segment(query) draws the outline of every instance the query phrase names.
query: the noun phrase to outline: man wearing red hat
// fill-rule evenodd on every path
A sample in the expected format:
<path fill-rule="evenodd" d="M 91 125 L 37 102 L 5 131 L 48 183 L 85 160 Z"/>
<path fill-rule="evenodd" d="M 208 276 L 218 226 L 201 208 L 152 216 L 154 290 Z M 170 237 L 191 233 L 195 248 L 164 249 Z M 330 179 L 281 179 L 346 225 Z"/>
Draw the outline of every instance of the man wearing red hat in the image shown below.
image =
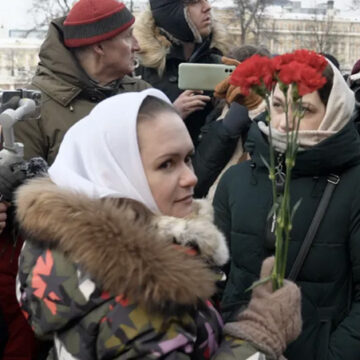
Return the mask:
<path fill-rule="evenodd" d="M 29 159 L 35 156 L 41 156 L 51 165 L 54 160 L 64 135 L 68 128 L 90 112 L 95 105 L 102 100 L 118 93 L 142 90 L 151 86 L 147 82 L 129 76 L 134 69 L 134 53 L 140 49 L 138 43 L 132 32 L 132 26 L 135 20 L 133 16 L 123 3 L 116 0 L 79 0 L 70 11 L 66 18 L 60 18 L 53 20 L 50 24 L 47 36 L 41 47 L 39 55 L 40 59 L 32 84 L 42 92 L 41 109 L 41 114 L 39 118 L 18 122 L 15 128 L 15 134 L 17 141 L 24 142 L 25 158 Z"/>

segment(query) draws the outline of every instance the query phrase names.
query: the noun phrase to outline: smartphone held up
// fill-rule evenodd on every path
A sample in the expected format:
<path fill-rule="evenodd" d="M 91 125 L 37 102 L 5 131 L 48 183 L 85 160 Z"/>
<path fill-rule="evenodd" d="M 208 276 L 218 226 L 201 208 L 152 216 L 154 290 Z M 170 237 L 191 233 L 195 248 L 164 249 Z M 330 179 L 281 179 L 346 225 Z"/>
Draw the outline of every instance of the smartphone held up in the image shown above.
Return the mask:
<path fill-rule="evenodd" d="M 235 68 L 235 66 L 231 65 L 220 64 L 194 63 L 182 63 L 179 65 L 178 88 L 185 90 L 206 90 L 213 91 L 216 85 L 222 81 L 230 75 Z"/>

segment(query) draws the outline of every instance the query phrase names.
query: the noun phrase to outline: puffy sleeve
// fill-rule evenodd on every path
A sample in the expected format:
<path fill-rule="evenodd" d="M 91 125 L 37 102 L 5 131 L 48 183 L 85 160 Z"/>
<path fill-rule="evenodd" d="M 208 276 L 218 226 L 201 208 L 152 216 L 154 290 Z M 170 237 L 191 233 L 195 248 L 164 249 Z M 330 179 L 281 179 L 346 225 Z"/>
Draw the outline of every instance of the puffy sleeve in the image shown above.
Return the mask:
<path fill-rule="evenodd" d="M 97 358 L 123 360 L 131 358 L 142 359 L 160 359 L 168 360 L 179 359 L 183 360 L 198 359 L 231 360 L 245 360 L 258 351 L 246 342 L 229 337 L 223 337 L 221 319 L 213 307 L 181 315 L 166 317 L 150 314 L 142 308 L 128 303 L 125 299 L 118 297 L 116 300 L 117 304 L 112 304 L 112 309 L 101 322 L 97 344 Z M 214 327 L 214 319 L 217 324 Z"/>
<path fill-rule="evenodd" d="M 350 232 L 350 236 L 348 246 L 351 264 L 351 275 L 352 281 L 351 288 L 352 292 L 350 300 L 348 316 L 341 322 L 331 336 L 329 343 L 328 360 L 356 360 L 359 358 L 360 346 L 360 191 L 359 186 L 354 191 L 354 197 L 351 212 L 352 214 Z"/>

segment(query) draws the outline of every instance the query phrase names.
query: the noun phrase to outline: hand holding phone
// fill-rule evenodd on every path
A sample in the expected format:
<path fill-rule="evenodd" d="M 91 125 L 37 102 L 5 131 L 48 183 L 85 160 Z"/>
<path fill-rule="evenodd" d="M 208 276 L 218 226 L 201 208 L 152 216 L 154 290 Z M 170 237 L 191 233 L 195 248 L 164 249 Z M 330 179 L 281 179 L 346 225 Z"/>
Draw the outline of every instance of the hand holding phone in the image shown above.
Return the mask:
<path fill-rule="evenodd" d="M 202 94 L 204 93 L 201 91 L 186 90 L 180 94 L 173 104 L 180 114 L 183 119 L 186 119 L 189 115 L 195 111 L 201 110 L 205 107 L 207 102 L 210 101 L 210 97 Z"/>

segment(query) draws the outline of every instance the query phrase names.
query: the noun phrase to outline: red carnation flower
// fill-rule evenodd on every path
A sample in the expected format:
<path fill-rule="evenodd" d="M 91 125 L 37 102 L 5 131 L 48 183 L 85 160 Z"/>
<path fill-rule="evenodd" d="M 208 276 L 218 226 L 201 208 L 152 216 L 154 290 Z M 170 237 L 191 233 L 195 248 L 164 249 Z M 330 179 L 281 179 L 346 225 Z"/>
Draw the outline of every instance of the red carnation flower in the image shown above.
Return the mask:
<path fill-rule="evenodd" d="M 322 76 L 321 72 L 318 71 L 314 68 L 305 64 L 294 61 L 290 63 L 282 66 L 279 72 L 278 76 L 280 81 L 286 85 L 295 84 L 297 85 L 299 95 L 302 96 L 306 94 L 311 93 L 323 87 L 326 82 L 326 78 Z"/>
<path fill-rule="evenodd" d="M 293 54 L 295 62 L 296 61 L 307 65 L 322 73 L 325 69 L 328 64 L 327 60 L 321 55 L 313 51 L 308 50 L 304 49 L 299 49 L 301 50 L 296 50 Z"/>
<path fill-rule="evenodd" d="M 294 62 L 294 55 L 291 53 L 286 53 L 286 54 L 275 56 L 272 60 L 273 65 L 276 71 L 279 71 L 283 65 L 285 65 L 291 63 L 293 60 Z"/>
<path fill-rule="evenodd" d="M 304 65 L 297 63 L 299 62 L 292 61 L 292 62 L 285 64 L 281 65 L 279 68 L 278 78 L 283 84 L 288 85 L 299 82 L 301 78 L 301 70 L 303 66 Z"/>
<path fill-rule="evenodd" d="M 239 86 L 243 95 L 248 95 L 251 89 L 258 90 L 260 91 L 261 87 L 265 86 L 268 91 L 271 91 L 274 83 L 274 68 L 271 59 L 256 54 L 246 60 L 238 65 L 232 74 L 229 83 L 235 86 Z"/>
<path fill-rule="evenodd" d="M 327 65 L 326 59 L 315 52 L 303 49 L 291 53 L 278 56 L 272 59 L 258 55 L 254 55 L 238 65 L 232 74 L 229 83 L 235 86 L 239 86 L 243 95 L 247 96 L 253 90 L 260 95 L 264 97 L 274 86 L 276 73 L 279 80 L 286 85 L 296 84 L 298 89 L 298 94 L 301 96 L 319 89 L 326 83 L 326 79 L 321 75 Z"/>

